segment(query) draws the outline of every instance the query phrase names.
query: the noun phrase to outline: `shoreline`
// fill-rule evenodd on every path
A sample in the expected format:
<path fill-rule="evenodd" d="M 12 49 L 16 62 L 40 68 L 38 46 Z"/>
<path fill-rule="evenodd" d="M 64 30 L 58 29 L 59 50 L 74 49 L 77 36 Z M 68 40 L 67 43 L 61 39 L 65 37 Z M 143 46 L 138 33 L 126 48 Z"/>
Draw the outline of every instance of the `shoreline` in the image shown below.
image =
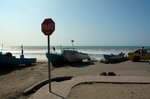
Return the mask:
<path fill-rule="evenodd" d="M 102 59 L 103 58 L 103 54 L 117 54 L 121 52 L 125 53 L 127 56 L 127 52 L 128 54 L 129 52 L 134 50 L 138 48 L 140 48 L 143 46 L 75 46 L 75 50 L 76 48 L 79 52 L 83 52 L 89 54 L 89 56 L 97 59 L 98 60 Z M 24 46 L 24 54 L 26 58 L 37 58 L 37 61 L 45 61 L 47 60 L 46 56 L 47 50 L 47 46 Z M 15 56 L 18 58 L 20 57 L 21 53 L 21 51 L 20 46 L 18 46 L 8 47 L 10 46 L 6 47 L 3 51 L 4 52 L 10 52 Z M 56 49 L 54 52 L 52 48 L 53 46 L 51 46 L 51 52 L 57 53 L 61 53 L 61 51 L 60 46 L 54 46 L 55 48 Z M 64 46 L 64 48 L 72 48 L 72 46 Z M 144 47 L 148 47 L 150 46 L 146 46 Z"/>

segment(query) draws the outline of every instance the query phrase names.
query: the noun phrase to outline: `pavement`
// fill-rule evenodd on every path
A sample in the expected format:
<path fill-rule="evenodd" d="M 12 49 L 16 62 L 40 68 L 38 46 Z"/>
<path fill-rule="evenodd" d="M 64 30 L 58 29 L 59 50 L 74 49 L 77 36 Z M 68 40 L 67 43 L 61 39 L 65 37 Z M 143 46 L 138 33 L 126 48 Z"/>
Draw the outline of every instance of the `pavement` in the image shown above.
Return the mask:
<path fill-rule="evenodd" d="M 49 92 L 49 84 L 46 85 L 41 88 L 36 92 L 29 97 L 28 99 L 67 99 L 67 97 L 72 88 L 77 85 L 83 83 L 107 83 L 124 84 L 150 84 L 150 77 L 148 76 L 107 76 L 91 75 L 88 75 L 84 76 L 78 76 L 74 77 L 70 80 L 68 80 L 60 82 L 52 82 L 51 85 L 51 92 Z"/>

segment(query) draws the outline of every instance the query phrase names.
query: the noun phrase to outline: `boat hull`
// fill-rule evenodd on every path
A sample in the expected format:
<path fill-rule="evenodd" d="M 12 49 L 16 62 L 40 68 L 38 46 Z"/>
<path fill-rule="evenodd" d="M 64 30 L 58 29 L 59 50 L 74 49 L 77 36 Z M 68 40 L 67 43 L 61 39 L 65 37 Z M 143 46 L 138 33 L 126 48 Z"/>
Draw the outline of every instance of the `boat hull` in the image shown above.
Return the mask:
<path fill-rule="evenodd" d="M 62 55 L 63 55 L 64 58 L 69 62 L 76 62 L 81 61 L 85 59 L 89 59 L 89 58 L 88 54 L 75 51 L 69 50 L 65 50 Z"/>
<path fill-rule="evenodd" d="M 103 55 L 104 59 L 103 61 L 107 62 L 108 64 L 108 62 L 111 63 L 124 61 L 126 59 L 124 55 L 124 53 L 122 53 L 117 55 L 111 54 L 105 54 Z"/>
<path fill-rule="evenodd" d="M 63 56 L 59 55 L 60 54 L 50 53 L 49 56 L 47 52 L 46 56 L 50 61 L 51 62 L 53 66 L 58 65 L 60 65 L 64 63 L 64 59 Z"/>
<path fill-rule="evenodd" d="M 14 56 L 0 55 L 0 65 L 29 65 L 37 63 L 36 62 L 36 58 L 17 58 Z"/>

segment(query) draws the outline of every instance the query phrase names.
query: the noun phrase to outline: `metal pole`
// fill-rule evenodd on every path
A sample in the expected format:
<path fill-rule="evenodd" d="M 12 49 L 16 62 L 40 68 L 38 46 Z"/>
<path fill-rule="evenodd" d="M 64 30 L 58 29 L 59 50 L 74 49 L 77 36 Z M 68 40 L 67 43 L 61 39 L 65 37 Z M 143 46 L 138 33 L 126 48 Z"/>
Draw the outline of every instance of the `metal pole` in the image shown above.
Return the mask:
<path fill-rule="evenodd" d="M 49 92 L 51 92 L 51 72 L 50 59 L 49 60 L 50 56 L 48 59 L 48 71 L 49 83 Z M 50 55 L 50 35 L 48 35 L 48 55 Z"/>
<path fill-rule="evenodd" d="M 1 53 L 3 50 L 3 45 L 2 43 Z"/>
<path fill-rule="evenodd" d="M 74 45 L 73 44 L 74 40 L 71 40 L 73 49 L 74 52 Z"/>

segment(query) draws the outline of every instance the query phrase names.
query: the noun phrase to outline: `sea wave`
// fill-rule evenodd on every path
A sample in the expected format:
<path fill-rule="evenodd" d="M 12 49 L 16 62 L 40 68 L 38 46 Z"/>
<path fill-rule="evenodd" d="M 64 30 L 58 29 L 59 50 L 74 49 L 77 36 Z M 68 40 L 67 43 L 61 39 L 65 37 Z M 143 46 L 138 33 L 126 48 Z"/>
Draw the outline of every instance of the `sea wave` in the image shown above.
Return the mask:
<path fill-rule="evenodd" d="M 126 56 L 129 52 L 134 50 L 138 48 L 141 48 L 141 46 L 75 46 L 76 50 L 80 51 L 78 52 L 88 53 L 90 57 L 91 57 L 95 58 L 99 60 L 103 58 L 103 54 L 117 54 L 121 52 L 125 53 Z M 45 53 L 46 54 L 47 52 L 47 47 L 45 46 L 24 46 L 24 53 L 25 57 L 29 57 L 29 58 L 33 57 L 38 59 L 36 60 L 43 61 L 47 60 Z M 1 49 L 3 53 L 10 52 L 15 56 L 18 57 L 20 57 L 21 53 L 21 47 L 19 46 L 10 46 L 12 47 L 8 47 L 0 48 Z M 54 47 L 51 47 L 50 52 L 55 53 L 56 53 L 60 54 L 61 52 L 61 51 L 60 47 L 61 46 L 54 46 L 55 48 L 55 52 L 53 48 Z M 73 48 L 70 46 L 63 46 L 65 47 L 61 47 L 62 48 Z"/>

